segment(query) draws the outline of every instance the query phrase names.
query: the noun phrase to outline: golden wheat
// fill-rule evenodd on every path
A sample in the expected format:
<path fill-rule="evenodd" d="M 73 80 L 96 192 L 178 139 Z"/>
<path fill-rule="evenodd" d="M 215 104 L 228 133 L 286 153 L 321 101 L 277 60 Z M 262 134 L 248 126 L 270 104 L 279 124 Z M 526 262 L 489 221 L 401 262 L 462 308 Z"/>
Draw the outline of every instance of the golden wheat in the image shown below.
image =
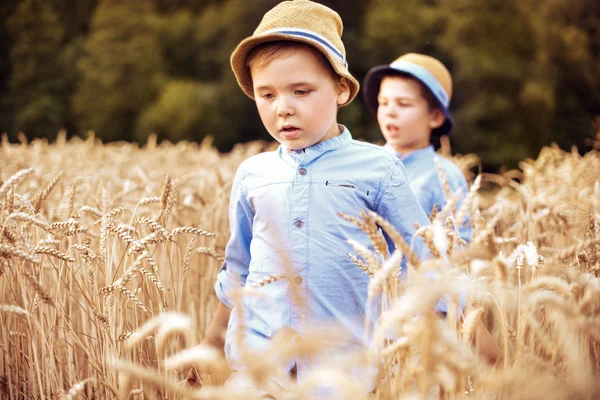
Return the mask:
<path fill-rule="evenodd" d="M 93 137 L 67 140 L 63 131 L 54 145 L 41 140 L 11 144 L 3 137 L 0 153 L 0 387 L 1 398 L 135 398 L 250 398 L 223 384 L 230 372 L 220 352 L 199 345 L 217 304 L 213 286 L 222 263 L 229 232 L 227 216 L 228 198 L 236 168 L 243 160 L 274 145 L 258 142 L 237 146 L 228 154 L 219 154 L 208 139 L 202 143 L 159 144 L 153 136 L 144 147 L 130 144 L 103 144 Z M 342 216 L 339 223 L 355 223 L 372 240 L 374 252 L 352 240 L 356 253 L 348 256 L 371 277 L 368 302 L 378 304 L 376 325 L 370 330 L 370 345 L 339 357 L 328 357 L 330 349 L 347 341 L 335 327 L 309 327 L 301 334 L 285 329 L 273 334 L 272 345 L 260 354 L 244 353 L 249 381 L 258 392 L 272 389 L 271 377 L 286 377 L 285 361 L 301 355 L 320 362 L 301 382 L 287 381 L 281 399 L 308 399 L 316 390 L 327 386 L 337 398 L 392 399 L 402 398 L 491 399 L 594 398 L 600 396 L 600 240 L 600 161 L 597 150 L 582 156 L 553 147 L 544 148 L 536 160 L 523 160 L 519 170 L 500 175 L 471 173 L 479 160 L 472 155 L 454 157 L 472 185 L 463 204 L 455 211 L 458 195 L 450 192 L 441 173 L 447 203 L 430 215 L 432 225 L 418 229 L 436 257 L 422 263 L 394 227 L 374 212 Z M 503 352 L 499 365 L 489 365 L 470 343 L 481 321 Z M 192 389 L 180 383 L 191 365 L 202 375 L 202 387 Z M 474 240 L 465 247 L 456 231 L 470 215 Z M 382 230 L 391 238 L 399 252 L 389 258 Z M 377 370 L 374 387 L 364 386 L 363 371 Z M 254 285 L 278 285 L 285 275 L 271 275 Z M 406 279 L 398 280 L 401 256 L 407 260 Z M 263 295 L 250 286 L 235 297 Z M 444 298 L 446 317 L 433 311 Z M 292 284 L 292 296 L 302 296 Z"/>

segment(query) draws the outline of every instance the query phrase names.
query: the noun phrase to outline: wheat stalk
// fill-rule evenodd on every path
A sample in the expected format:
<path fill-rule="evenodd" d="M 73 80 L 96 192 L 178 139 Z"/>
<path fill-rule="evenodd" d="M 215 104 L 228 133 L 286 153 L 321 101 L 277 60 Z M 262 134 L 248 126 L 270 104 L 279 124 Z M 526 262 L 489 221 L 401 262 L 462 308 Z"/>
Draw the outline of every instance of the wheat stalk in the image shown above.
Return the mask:
<path fill-rule="evenodd" d="M 24 169 L 19 171 L 13 175 L 6 181 L 0 187 L 0 199 L 4 197 L 8 191 L 22 181 L 27 175 L 31 174 L 35 170 L 32 168 Z"/>
<path fill-rule="evenodd" d="M 63 171 L 60 171 L 56 176 L 39 194 L 33 204 L 36 215 L 40 210 L 42 203 L 48 196 L 52 190 L 56 185 L 63 174 Z"/>
<path fill-rule="evenodd" d="M 0 304 L 0 312 L 4 312 L 9 313 L 20 315 L 29 315 L 29 313 L 24 309 L 16 305 Z"/>

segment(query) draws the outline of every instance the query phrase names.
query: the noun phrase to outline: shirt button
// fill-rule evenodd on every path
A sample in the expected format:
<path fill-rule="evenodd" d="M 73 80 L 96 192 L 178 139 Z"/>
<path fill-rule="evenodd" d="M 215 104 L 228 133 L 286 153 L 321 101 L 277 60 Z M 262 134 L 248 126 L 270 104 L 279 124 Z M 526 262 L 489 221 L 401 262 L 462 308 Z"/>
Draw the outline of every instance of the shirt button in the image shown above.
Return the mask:
<path fill-rule="evenodd" d="M 302 277 L 301 277 L 298 276 L 293 279 L 294 284 L 299 285 L 301 285 L 303 281 Z"/>
<path fill-rule="evenodd" d="M 300 168 L 299 170 L 299 174 L 303 176 L 307 174 L 307 170 L 304 168 Z"/>
<path fill-rule="evenodd" d="M 297 228 L 301 228 L 303 226 L 303 222 L 300 220 L 296 220 L 294 224 Z"/>

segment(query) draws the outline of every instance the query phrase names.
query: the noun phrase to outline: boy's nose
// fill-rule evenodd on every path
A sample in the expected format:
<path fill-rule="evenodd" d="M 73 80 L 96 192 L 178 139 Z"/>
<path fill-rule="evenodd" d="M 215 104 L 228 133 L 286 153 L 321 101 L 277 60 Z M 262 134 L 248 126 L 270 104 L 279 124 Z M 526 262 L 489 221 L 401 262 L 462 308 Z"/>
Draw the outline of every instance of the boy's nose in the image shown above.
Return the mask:
<path fill-rule="evenodd" d="M 277 111 L 279 116 L 286 116 L 293 115 L 293 108 L 289 101 L 283 98 L 280 98 L 278 105 Z"/>
<path fill-rule="evenodd" d="M 397 111 L 396 107 L 388 105 L 389 106 L 385 106 L 384 110 L 384 114 L 389 116 L 393 116 L 397 115 Z"/>

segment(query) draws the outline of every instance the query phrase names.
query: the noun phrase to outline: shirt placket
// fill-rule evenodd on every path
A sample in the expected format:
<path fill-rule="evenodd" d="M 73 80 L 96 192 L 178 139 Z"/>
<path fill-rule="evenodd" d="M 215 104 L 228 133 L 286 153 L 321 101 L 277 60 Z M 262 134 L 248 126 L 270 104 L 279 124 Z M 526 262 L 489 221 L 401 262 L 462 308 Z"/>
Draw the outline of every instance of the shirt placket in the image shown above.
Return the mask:
<path fill-rule="evenodd" d="M 290 220 L 291 228 L 290 240 L 293 254 L 292 259 L 295 261 L 294 276 L 290 277 L 290 284 L 296 287 L 292 290 L 290 321 L 292 327 L 301 332 L 303 331 L 303 323 L 305 316 L 306 299 L 308 255 L 308 214 L 310 187 L 309 172 L 307 167 L 304 162 L 306 154 L 303 152 L 291 154 L 296 162 L 292 189 L 291 216 Z M 292 297 L 295 293 L 300 295 L 300 299 Z"/>

